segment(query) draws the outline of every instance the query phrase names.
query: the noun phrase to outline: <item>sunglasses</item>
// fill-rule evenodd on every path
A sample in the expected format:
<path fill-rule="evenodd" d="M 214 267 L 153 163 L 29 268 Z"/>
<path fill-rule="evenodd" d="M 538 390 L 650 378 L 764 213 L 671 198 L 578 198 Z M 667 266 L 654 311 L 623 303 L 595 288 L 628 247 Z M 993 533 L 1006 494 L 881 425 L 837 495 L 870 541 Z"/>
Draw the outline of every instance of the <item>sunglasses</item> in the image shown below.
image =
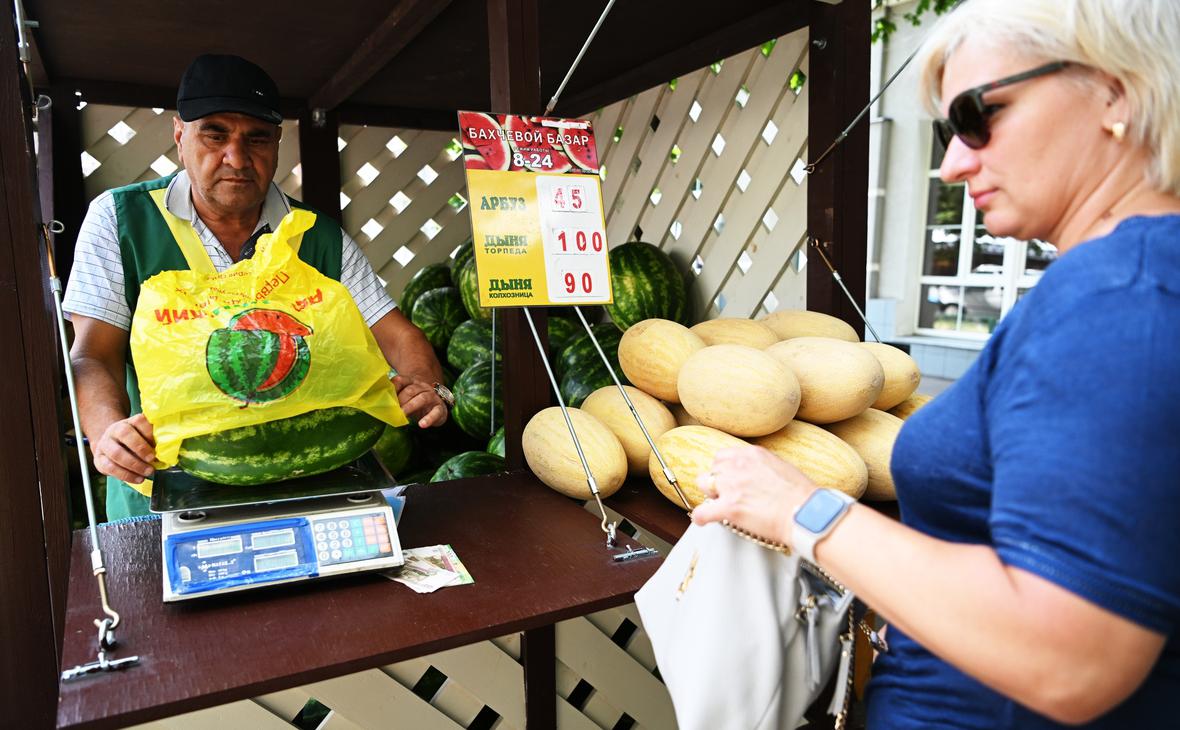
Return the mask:
<path fill-rule="evenodd" d="M 1060 71 L 1070 64 L 1066 61 L 1057 61 L 964 91 L 955 97 L 949 105 L 947 118 L 933 120 L 934 131 L 944 148 L 948 148 L 953 137 L 958 136 L 966 146 L 972 149 L 982 149 L 990 140 L 990 119 L 1003 105 L 985 103 L 983 95 L 989 91 Z"/>

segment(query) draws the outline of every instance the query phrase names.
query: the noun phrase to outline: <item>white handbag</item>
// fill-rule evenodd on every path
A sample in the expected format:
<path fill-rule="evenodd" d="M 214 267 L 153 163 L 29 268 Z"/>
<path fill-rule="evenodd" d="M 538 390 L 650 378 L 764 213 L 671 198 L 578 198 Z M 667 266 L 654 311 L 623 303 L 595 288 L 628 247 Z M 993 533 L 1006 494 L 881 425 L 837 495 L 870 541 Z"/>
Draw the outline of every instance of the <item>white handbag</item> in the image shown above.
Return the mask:
<path fill-rule="evenodd" d="M 844 725 L 852 677 L 853 632 L 850 609 L 854 596 L 798 556 L 721 524 L 691 525 L 667 556 L 663 564 L 634 597 L 646 631 L 650 637 L 660 673 L 670 693 L 680 730 L 789 730 L 797 727 L 833 672 L 838 670 L 834 695 L 828 711 L 835 716 L 838 730 Z"/>

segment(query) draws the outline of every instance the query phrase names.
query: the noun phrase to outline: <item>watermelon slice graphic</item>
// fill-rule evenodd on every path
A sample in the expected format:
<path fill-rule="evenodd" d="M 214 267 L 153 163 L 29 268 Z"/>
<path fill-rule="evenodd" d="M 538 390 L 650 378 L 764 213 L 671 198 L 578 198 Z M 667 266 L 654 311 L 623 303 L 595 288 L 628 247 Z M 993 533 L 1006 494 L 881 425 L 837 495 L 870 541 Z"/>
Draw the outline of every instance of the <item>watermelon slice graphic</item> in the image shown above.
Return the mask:
<path fill-rule="evenodd" d="M 463 114 L 461 122 L 463 128 L 462 143 L 464 149 L 465 165 L 466 169 L 508 170 L 511 162 L 511 150 L 507 141 L 502 138 L 502 129 L 495 119 L 486 114 L 473 112 Z"/>
<path fill-rule="evenodd" d="M 266 309 L 252 309 L 241 313 L 231 319 L 226 328 L 215 330 L 209 337 L 206 347 L 206 368 L 213 382 L 223 393 L 246 404 L 274 401 L 290 394 L 304 381 L 310 368 L 310 350 L 305 338 L 314 331 L 285 312 Z"/>

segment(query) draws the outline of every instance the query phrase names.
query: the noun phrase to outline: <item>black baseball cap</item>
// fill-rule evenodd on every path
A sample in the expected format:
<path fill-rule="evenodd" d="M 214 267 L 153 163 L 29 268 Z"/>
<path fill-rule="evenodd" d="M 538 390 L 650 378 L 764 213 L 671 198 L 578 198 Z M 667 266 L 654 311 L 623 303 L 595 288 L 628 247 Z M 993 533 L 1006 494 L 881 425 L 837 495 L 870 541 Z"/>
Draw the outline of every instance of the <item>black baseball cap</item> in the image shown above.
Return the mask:
<path fill-rule="evenodd" d="M 194 59 L 182 76 L 177 94 L 177 112 L 182 120 L 188 122 L 216 113 L 234 112 L 248 115 L 277 125 L 283 121 L 279 110 L 279 96 L 276 84 L 261 67 L 241 57 L 233 55 L 204 54 Z"/>

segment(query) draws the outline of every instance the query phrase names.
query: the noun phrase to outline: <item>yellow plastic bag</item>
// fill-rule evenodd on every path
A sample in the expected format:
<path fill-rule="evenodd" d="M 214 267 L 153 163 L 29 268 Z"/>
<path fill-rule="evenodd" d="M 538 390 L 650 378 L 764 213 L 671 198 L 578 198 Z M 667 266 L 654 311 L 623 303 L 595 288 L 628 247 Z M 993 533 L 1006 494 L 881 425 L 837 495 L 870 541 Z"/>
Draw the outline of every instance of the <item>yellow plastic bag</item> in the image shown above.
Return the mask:
<path fill-rule="evenodd" d="M 178 219 L 168 218 L 193 270 L 160 272 L 143 283 L 133 319 L 130 340 L 144 414 L 154 429 L 158 469 L 177 464 L 179 447 L 185 438 L 286 418 L 327 407 L 352 406 L 396 427 L 407 423 L 389 377 L 389 365 L 345 286 L 323 275 L 296 256 L 303 234 L 314 224 L 315 214 L 297 209 L 288 214 L 273 233 L 261 236 L 254 255 L 217 274 L 210 265 L 194 266 L 193 239 L 176 227 Z"/>

